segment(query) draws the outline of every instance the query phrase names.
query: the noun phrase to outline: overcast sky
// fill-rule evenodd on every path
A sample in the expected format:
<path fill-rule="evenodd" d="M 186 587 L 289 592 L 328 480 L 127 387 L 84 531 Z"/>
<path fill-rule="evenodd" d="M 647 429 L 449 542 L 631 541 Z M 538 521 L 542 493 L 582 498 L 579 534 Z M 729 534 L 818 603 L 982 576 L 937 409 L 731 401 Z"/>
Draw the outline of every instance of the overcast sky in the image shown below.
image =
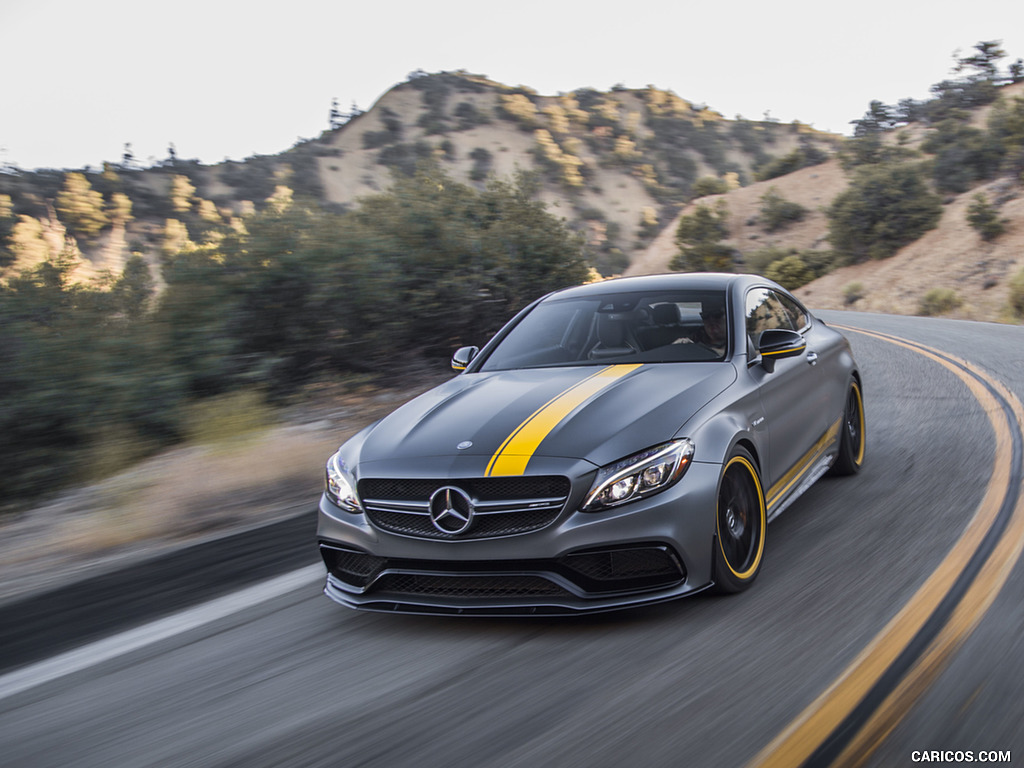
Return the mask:
<path fill-rule="evenodd" d="M 279 152 L 326 129 L 333 97 L 346 112 L 354 101 L 364 111 L 412 71 L 469 70 L 509 85 L 527 85 L 546 96 L 590 86 L 604 91 L 617 84 L 639 88 L 651 84 L 734 117 L 800 120 L 820 129 L 846 133 L 874 98 L 893 105 L 901 98 L 926 98 L 930 85 L 950 76 L 954 51 L 968 53 L 979 40 L 1000 40 L 1009 55 L 1002 67 L 1024 55 L 1024 0 L 829 2 L 825 0 L 582 1 L 538 0 L 492 3 L 463 0 L 329 0 L 291 0 L 273 3 L 184 0 L 159 4 L 136 0 L 0 0 L 0 162 L 25 169 L 99 167 L 103 161 L 120 162 L 126 142 L 143 165 L 165 158 L 172 142 L 180 158 L 211 163 Z"/>

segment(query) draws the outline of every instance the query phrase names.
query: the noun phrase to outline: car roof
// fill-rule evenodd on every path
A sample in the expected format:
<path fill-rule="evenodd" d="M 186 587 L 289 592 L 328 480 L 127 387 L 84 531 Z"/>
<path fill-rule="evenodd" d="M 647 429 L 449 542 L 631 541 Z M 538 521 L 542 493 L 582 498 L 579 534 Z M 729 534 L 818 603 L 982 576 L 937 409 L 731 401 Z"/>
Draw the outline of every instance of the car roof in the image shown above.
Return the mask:
<path fill-rule="evenodd" d="M 719 290 L 726 291 L 738 282 L 775 285 L 760 276 L 730 273 L 669 273 L 662 274 L 614 278 L 594 283 L 564 289 L 551 294 L 547 298 L 573 298 L 612 293 L 628 293 L 653 291 L 694 290 Z"/>

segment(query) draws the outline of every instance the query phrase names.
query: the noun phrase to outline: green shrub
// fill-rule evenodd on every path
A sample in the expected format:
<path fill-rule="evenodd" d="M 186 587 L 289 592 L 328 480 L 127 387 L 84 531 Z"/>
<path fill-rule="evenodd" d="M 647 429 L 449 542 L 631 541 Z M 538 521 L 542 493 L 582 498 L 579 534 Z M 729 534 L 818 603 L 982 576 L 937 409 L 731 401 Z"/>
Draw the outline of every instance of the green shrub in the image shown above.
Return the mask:
<path fill-rule="evenodd" d="M 399 143 L 386 146 L 378 154 L 377 163 L 394 169 L 408 176 L 412 176 L 415 172 L 419 163 L 432 157 L 434 149 L 424 141 L 418 141 L 414 144 Z"/>
<path fill-rule="evenodd" d="M 1003 100 L 998 101 L 991 112 L 988 123 L 990 133 L 1000 144 L 1004 152 L 1003 172 L 1017 176 L 1024 172 L 1024 96 L 1018 96 L 1009 101 Z"/>
<path fill-rule="evenodd" d="M 827 160 L 828 156 L 824 151 L 809 143 L 805 143 L 785 156 L 774 158 L 760 167 L 756 175 L 757 180 L 764 181 L 783 176 L 809 166 L 820 164 Z"/>
<path fill-rule="evenodd" d="M 795 253 L 795 249 L 785 249 L 775 246 L 770 246 L 755 251 L 749 252 L 744 254 L 744 269 L 749 272 L 756 274 L 764 275 L 772 263 L 779 261 Z"/>
<path fill-rule="evenodd" d="M 658 219 L 657 211 L 651 207 L 645 207 L 641 212 L 639 225 L 637 231 L 638 237 L 645 240 L 653 238 L 661 231 L 661 226 Z"/>
<path fill-rule="evenodd" d="M 1005 222 L 999 218 L 997 209 L 989 203 L 985 195 L 978 194 L 974 196 L 974 201 L 970 206 L 966 217 L 968 222 L 981 236 L 987 242 L 995 239 L 1005 231 Z"/>
<path fill-rule="evenodd" d="M 363 134 L 362 141 L 364 149 L 375 149 L 393 143 L 397 140 L 397 136 L 388 131 L 368 131 Z"/>
<path fill-rule="evenodd" d="M 461 102 L 457 106 L 454 112 L 455 117 L 458 118 L 458 126 L 459 130 L 467 130 L 479 125 L 490 123 L 490 118 L 482 112 L 471 102 Z"/>
<path fill-rule="evenodd" d="M 629 265 L 629 258 L 620 248 L 614 247 L 610 247 L 589 255 L 592 267 L 603 277 L 608 277 L 621 274 Z"/>
<path fill-rule="evenodd" d="M 235 193 L 240 199 L 263 200 L 273 194 L 276 183 L 272 159 L 264 156 L 252 156 L 243 162 L 235 161 L 228 161 L 221 166 L 220 181 L 234 188 Z M 172 209 L 167 205 L 165 218 L 172 215 Z M 141 217 L 138 206 L 135 206 L 136 215 Z"/>
<path fill-rule="evenodd" d="M 827 250 L 804 250 L 799 253 L 800 257 L 813 274 L 815 279 L 831 272 L 836 265 L 834 252 Z"/>
<path fill-rule="evenodd" d="M 775 232 L 803 219 L 807 212 L 806 208 L 797 203 L 787 200 L 778 193 L 775 187 L 771 187 L 761 198 L 761 220 L 768 232 Z"/>
<path fill-rule="evenodd" d="M 980 181 L 994 177 L 998 172 L 1003 160 L 1005 150 L 998 138 L 991 133 L 974 128 L 955 120 L 946 120 L 941 123 L 937 131 L 922 146 L 925 152 L 935 155 L 932 174 L 938 190 L 961 194 Z"/>
<path fill-rule="evenodd" d="M 854 282 L 846 285 L 843 289 L 844 304 L 848 306 L 854 304 L 865 296 L 865 290 L 863 284 L 859 282 Z"/>
<path fill-rule="evenodd" d="M 835 257 L 832 251 L 800 250 L 793 248 L 786 249 L 775 246 L 771 246 L 744 254 L 744 269 L 749 272 L 763 275 L 772 279 L 776 279 L 770 273 L 773 268 L 782 269 L 777 266 L 779 262 L 795 257 L 799 260 L 808 273 L 805 283 L 827 274 L 833 270 Z"/>
<path fill-rule="evenodd" d="M 814 274 L 798 255 L 790 255 L 771 264 L 765 273 L 765 277 L 778 283 L 789 290 L 794 290 L 814 280 Z"/>
<path fill-rule="evenodd" d="M 424 112 L 417 121 L 417 125 L 424 130 L 425 135 L 431 135 L 446 134 L 450 129 L 446 120 L 433 112 Z"/>
<path fill-rule="evenodd" d="M 719 241 L 728 237 L 728 211 L 724 200 L 720 199 L 716 207 L 700 204 L 693 213 L 681 217 L 677 230 L 675 240 L 680 250 L 670 263 L 670 269 L 682 271 L 710 271 L 733 272 L 733 249 Z"/>
<path fill-rule="evenodd" d="M 698 179 L 694 182 L 691 192 L 693 197 L 697 198 L 706 196 L 726 193 L 728 189 L 726 182 L 720 178 L 712 176 L 706 176 Z"/>
<path fill-rule="evenodd" d="M 907 164 L 885 164 L 864 167 L 857 174 L 847 190 L 837 197 L 827 212 L 829 220 L 829 238 L 838 259 L 845 263 L 858 263 L 870 259 L 887 258 L 937 225 L 942 213 L 941 200 L 929 190 L 920 167 Z"/>
<path fill-rule="evenodd" d="M 385 128 L 380 131 L 368 131 L 363 134 L 362 141 L 364 149 L 374 149 L 400 141 L 404 132 L 404 128 L 398 115 L 388 108 L 382 108 L 382 118 Z"/>
<path fill-rule="evenodd" d="M 945 314 L 957 308 L 962 305 L 962 299 L 954 290 L 947 288 L 933 288 L 926 293 L 919 304 L 918 313 L 924 316 L 933 316 Z"/>
<path fill-rule="evenodd" d="M 491 170 L 493 158 L 492 154 L 486 149 L 481 147 L 476 147 L 469 155 L 474 162 L 473 167 L 470 171 L 469 178 L 474 181 L 482 181 L 486 179 Z"/>

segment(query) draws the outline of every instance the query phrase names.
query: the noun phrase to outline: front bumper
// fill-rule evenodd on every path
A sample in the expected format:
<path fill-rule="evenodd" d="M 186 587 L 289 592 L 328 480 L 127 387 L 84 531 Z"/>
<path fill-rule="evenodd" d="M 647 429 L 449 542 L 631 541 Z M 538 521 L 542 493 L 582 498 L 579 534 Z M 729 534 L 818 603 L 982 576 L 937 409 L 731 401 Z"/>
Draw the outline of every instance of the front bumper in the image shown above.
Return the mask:
<path fill-rule="evenodd" d="M 574 614 L 612 610 L 670 600 L 710 587 L 715 503 L 719 473 L 717 465 L 693 463 L 679 483 L 654 496 L 596 514 L 575 511 L 590 482 L 575 484 L 566 507 L 550 525 L 530 533 L 472 540 L 429 540 L 382 530 L 372 525 L 364 515 L 345 512 L 323 497 L 320 504 L 318 534 L 322 556 L 329 572 L 324 592 L 337 603 L 364 610 L 435 614 L 518 615 Z"/>

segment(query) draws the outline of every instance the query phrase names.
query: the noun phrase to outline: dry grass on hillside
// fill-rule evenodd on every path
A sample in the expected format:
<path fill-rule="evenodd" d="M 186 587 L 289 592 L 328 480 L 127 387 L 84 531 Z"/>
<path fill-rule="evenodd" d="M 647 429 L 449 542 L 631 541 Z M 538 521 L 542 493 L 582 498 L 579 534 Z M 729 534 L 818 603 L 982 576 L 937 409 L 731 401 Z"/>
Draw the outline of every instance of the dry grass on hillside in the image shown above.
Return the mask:
<path fill-rule="evenodd" d="M 946 316 L 957 318 L 1013 323 L 1007 312 L 1008 279 L 1024 268 L 1024 197 L 1019 190 L 1001 179 L 959 196 L 946 206 L 939 226 L 889 259 L 842 268 L 819 279 L 799 290 L 798 295 L 812 307 L 903 314 L 918 314 L 922 299 L 931 289 L 944 288 L 954 291 L 963 303 Z M 991 202 L 1010 192 L 1019 195 L 1002 204 L 999 214 L 1010 222 L 1005 233 L 993 242 L 986 243 L 966 221 L 966 214 L 975 194 L 984 193 Z M 845 303 L 846 286 L 860 283 L 863 298 L 851 305 Z"/>
<path fill-rule="evenodd" d="M 698 205 L 716 204 L 717 199 L 725 199 L 728 208 L 730 236 L 726 243 L 745 253 L 769 247 L 808 249 L 825 249 L 829 247 L 826 241 L 828 226 L 824 211 L 847 186 L 846 176 L 836 159 L 822 164 L 806 168 L 779 178 L 753 184 L 719 195 L 702 198 L 691 203 L 659 234 L 648 248 L 634 260 L 625 275 L 649 274 L 668 271 L 670 262 L 678 249 L 674 239 L 680 218 L 691 214 Z M 776 233 L 768 233 L 758 221 L 762 197 L 772 188 L 784 198 L 803 206 L 808 210 L 804 220 Z"/>
<path fill-rule="evenodd" d="M 888 259 L 841 268 L 796 291 L 809 306 L 824 309 L 850 309 L 897 314 L 919 314 L 922 299 L 935 288 L 954 290 L 962 304 L 948 313 L 949 317 L 999 322 L 1014 322 L 1007 312 L 1008 280 L 1024 267 L 1024 192 L 1019 184 L 1001 178 L 970 190 L 947 203 L 938 226 Z M 828 222 L 824 211 L 847 186 L 847 178 L 836 159 L 786 176 L 696 201 L 681 212 L 680 216 L 691 213 L 696 205 L 724 197 L 729 210 L 730 244 L 745 254 L 770 246 L 784 248 L 828 250 Z M 803 205 L 809 211 L 804 220 L 772 235 L 757 222 L 761 196 L 774 187 L 780 196 Z M 672 222 L 632 264 L 625 274 L 647 274 L 667 271 L 677 248 L 674 238 L 679 218 Z M 989 201 L 1002 201 L 998 214 L 1008 222 L 1006 232 L 993 242 L 986 243 L 966 221 L 967 210 L 977 194 L 984 194 Z M 863 298 L 852 304 L 847 303 L 847 287 L 859 283 Z"/>
<path fill-rule="evenodd" d="M 626 255 L 634 259 L 647 247 L 641 235 L 641 224 L 645 211 L 659 211 L 659 203 L 630 164 L 597 153 L 584 140 L 591 131 L 574 126 L 569 136 L 556 130 L 543 110 L 559 107 L 559 96 L 538 96 L 535 101 L 538 110 L 536 126 L 528 128 L 499 116 L 500 97 L 506 87 L 490 82 L 494 89 L 477 92 L 459 92 L 447 109 L 454 109 L 454 102 L 471 103 L 479 113 L 490 117 L 490 122 L 464 130 L 453 130 L 441 135 L 429 135 L 417 120 L 426 113 L 419 90 L 399 87 L 388 92 L 367 112 L 329 137 L 330 147 L 340 153 L 338 157 L 319 157 L 320 179 L 328 201 L 338 204 L 354 204 L 361 198 L 390 187 L 390 170 L 376 161 L 380 150 L 364 148 L 365 134 L 385 130 L 384 109 L 402 121 L 402 144 L 426 143 L 434 147 L 443 169 L 458 181 L 467 181 L 475 164 L 469 155 L 476 149 L 486 149 L 491 155 L 490 173 L 497 178 L 510 178 L 518 170 L 537 171 L 535 128 L 547 129 L 564 148 L 572 141 L 573 149 L 587 169 L 587 185 L 570 191 L 555 182 L 544 182 L 541 197 L 555 215 L 570 220 L 579 219 L 578 211 L 598 211 L 605 225 L 614 225 L 619 232 L 618 244 Z M 620 125 L 635 124 L 635 137 L 640 141 L 655 139 L 652 129 L 642 119 L 647 109 L 642 98 L 630 91 L 615 91 L 605 95 L 618 105 Z M 800 146 L 801 129 L 785 129 L 774 134 L 771 153 L 781 157 Z M 697 177 L 718 175 L 701 153 L 692 148 L 686 152 L 695 164 Z M 731 147 L 727 153 L 728 160 L 749 174 L 751 170 L 751 157 Z M 450 155 L 444 155 L 439 148 L 442 141 L 450 145 Z"/>

